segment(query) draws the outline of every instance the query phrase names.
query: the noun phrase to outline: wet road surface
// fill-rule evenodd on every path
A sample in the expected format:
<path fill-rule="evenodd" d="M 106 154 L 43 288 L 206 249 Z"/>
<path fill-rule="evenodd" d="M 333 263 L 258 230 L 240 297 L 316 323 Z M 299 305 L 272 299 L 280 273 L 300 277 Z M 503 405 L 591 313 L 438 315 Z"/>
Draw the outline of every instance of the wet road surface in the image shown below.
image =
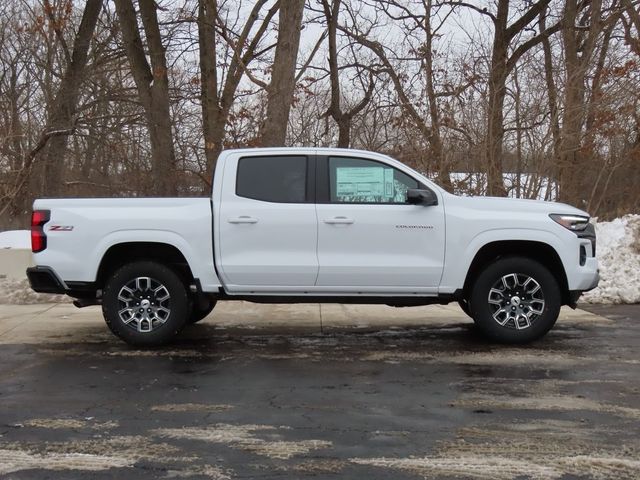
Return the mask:
<path fill-rule="evenodd" d="M 98 322 L 92 331 L 61 328 L 59 341 L 0 344 L 0 478 L 21 479 L 128 479 L 187 478 L 191 479 L 280 478 L 418 479 L 423 478 L 536 479 L 603 478 L 634 479 L 640 476 L 640 306 L 591 307 L 600 317 L 558 323 L 545 339 L 526 347 L 490 346 L 477 336 L 470 322 L 459 320 L 421 326 L 377 328 L 333 328 L 320 333 L 303 328 L 221 328 L 212 320 L 191 327 L 175 345 L 156 350 L 134 350 L 111 337 Z"/>

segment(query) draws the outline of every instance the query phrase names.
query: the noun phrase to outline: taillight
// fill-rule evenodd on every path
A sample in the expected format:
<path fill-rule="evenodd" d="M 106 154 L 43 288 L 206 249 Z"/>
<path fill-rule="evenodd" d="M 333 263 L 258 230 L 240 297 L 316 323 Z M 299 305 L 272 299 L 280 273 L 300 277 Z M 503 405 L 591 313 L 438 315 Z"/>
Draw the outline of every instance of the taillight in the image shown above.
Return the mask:
<path fill-rule="evenodd" d="M 46 235 L 44 232 L 44 226 L 50 219 L 50 210 L 36 210 L 32 212 L 31 227 L 31 240 L 32 252 L 35 253 L 45 250 L 47 246 L 47 240 Z"/>

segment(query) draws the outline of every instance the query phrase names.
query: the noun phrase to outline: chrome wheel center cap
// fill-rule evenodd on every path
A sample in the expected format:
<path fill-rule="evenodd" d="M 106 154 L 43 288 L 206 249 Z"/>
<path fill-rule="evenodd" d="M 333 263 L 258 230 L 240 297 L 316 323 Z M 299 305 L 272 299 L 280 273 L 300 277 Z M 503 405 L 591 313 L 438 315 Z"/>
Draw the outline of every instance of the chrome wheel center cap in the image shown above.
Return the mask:
<path fill-rule="evenodd" d="M 514 307 L 520 306 L 521 302 L 521 301 L 520 297 L 516 296 L 515 296 L 513 297 L 512 297 L 510 302 L 512 306 L 516 306 Z"/>
<path fill-rule="evenodd" d="M 141 306 L 142 308 L 146 308 L 150 306 L 150 301 L 146 299 L 145 299 L 141 301 Z"/>

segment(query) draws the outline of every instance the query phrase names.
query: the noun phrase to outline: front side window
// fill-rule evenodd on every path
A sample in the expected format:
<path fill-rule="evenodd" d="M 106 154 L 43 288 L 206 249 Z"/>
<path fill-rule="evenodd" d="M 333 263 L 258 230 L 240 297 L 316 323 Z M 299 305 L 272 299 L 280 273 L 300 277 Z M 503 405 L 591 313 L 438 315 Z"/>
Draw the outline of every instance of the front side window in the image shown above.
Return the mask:
<path fill-rule="evenodd" d="M 260 157 L 246 157 L 239 160 L 237 172 L 236 194 L 242 197 L 269 202 L 288 203 L 305 203 L 306 196 L 307 156 L 262 156 Z"/>
<path fill-rule="evenodd" d="M 380 162 L 356 158 L 340 157 L 329 157 L 330 203 L 381 203 L 402 204 L 407 203 L 407 190 L 419 188 L 419 184 L 416 180 L 404 173 L 390 166 Z"/>

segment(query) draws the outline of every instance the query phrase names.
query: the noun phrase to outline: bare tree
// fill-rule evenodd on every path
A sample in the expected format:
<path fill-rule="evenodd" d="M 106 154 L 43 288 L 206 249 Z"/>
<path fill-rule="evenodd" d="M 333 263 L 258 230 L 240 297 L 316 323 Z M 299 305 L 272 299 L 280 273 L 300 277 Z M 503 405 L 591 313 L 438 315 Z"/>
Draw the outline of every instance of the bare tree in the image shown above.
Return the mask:
<path fill-rule="evenodd" d="M 587 201 L 582 194 L 584 177 L 574 174 L 584 160 L 582 153 L 585 123 L 587 119 L 587 113 L 590 108 L 587 96 L 587 74 L 592 64 L 599 46 L 601 60 L 596 62 L 594 76 L 595 82 L 591 91 L 597 92 L 599 88 L 598 82 L 601 75 L 613 25 L 619 14 L 617 10 L 608 18 L 603 17 L 603 4 L 601 0 L 584 3 L 577 0 L 566 0 L 564 13 L 566 25 L 562 32 L 565 64 L 564 109 L 560 137 L 559 156 L 557 160 L 559 169 L 560 199 L 585 206 L 582 202 Z"/>
<path fill-rule="evenodd" d="M 625 31 L 625 38 L 631 49 L 640 57 L 640 2 L 631 0 L 623 0 L 624 14 L 622 18 Z M 635 28 L 635 34 L 632 32 Z"/>
<path fill-rule="evenodd" d="M 498 0 L 496 12 L 492 13 L 486 8 L 481 8 L 465 2 L 448 2 L 453 5 L 468 7 L 486 16 L 491 20 L 493 27 L 493 39 L 488 84 L 489 89 L 488 100 L 487 125 L 485 145 L 486 164 L 488 177 L 488 195 L 506 196 L 502 175 L 502 159 L 504 135 L 504 105 L 506 93 L 506 84 L 508 76 L 524 53 L 534 47 L 554 33 L 560 30 L 562 21 L 537 33 L 521 43 L 514 45 L 515 41 L 534 20 L 547 9 L 551 0 L 543 0 L 534 2 L 519 16 L 512 20 L 511 7 L 513 3 L 508 0 Z"/>
<path fill-rule="evenodd" d="M 85 6 L 79 28 L 75 36 L 72 51 L 68 48 L 49 2 L 45 0 L 45 10 L 48 14 L 49 20 L 55 23 L 54 29 L 63 46 L 67 64 L 53 101 L 46 126 L 35 146 L 27 153 L 23 162 L 21 175 L 17 176 L 14 184 L 7 194 L 6 203 L 0 210 L 0 215 L 5 212 L 20 193 L 27 182 L 32 166 L 38 155 L 43 155 L 41 160 L 45 166 L 45 190 L 47 195 L 56 196 L 61 193 L 61 181 L 63 162 L 67 144 L 67 138 L 75 129 L 75 117 L 79 93 L 84 77 L 88 53 L 91 43 L 102 4 L 101 0 L 88 0 Z"/>
<path fill-rule="evenodd" d="M 261 20 L 260 15 L 268 0 L 258 0 L 254 5 L 241 29 L 237 32 L 222 19 L 215 0 L 201 0 L 198 12 L 198 29 L 200 52 L 201 97 L 206 159 L 206 175 L 202 178 L 208 183 L 213 173 L 218 155 L 222 152 L 226 125 L 235 100 L 240 82 L 245 74 L 253 81 L 263 86 L 263 82 L 256 78 L 249 69 L 250 63 L 263 54 L 269 48 L 260 50 L 260 45 L 279 6 L 278 1 L 266 11 Z M 231 51 L 231 57 L 224 78 L 220 76 L 216 65 L 217 49 L 223 40 Z M 255 24 L 258 28 L 253 31 Z"/>
<path fill-rule="evenodd" d="M 328 57 L 331 99 L 330 105 L 324 116 L 331 116 L 338 126 L 338 139 L 337 146 L 341 148 L 348 148 L 351 143 L 351 126 L 353 118 L 361 112 L 371 100 L 375 84 L 373 74 L 368 74 L 368 83 L 362 99 L 352 108 L 346 111 L 342 110 L 341 100 L 340 73 L 340 68 L 338 60 L 337 34 L 338 18 L 340 10 L 341 0 L 333 0 L 330 4 L 328 0 L 322 0 L 322 5 L 327 25 L 328 45 Z M 364 68 L 360 67 L 358 76 L 361 77 Z"/>

